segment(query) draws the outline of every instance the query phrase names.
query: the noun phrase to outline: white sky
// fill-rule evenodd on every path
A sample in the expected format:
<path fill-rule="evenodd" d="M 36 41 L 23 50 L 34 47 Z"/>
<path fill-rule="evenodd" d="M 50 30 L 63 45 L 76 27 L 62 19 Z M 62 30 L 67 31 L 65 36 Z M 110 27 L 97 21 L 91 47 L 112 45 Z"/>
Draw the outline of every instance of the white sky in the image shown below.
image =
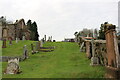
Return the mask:
<path fill-rule="evenodd" d="M 118 0 L 0 0 L 0 16 L 6 16 L 7 20 L 10 20 L 14 21 L 18 19 L 24 18 L 26 22 L 30 19 L 37 22 L 39 35 L 40 35 L 40 39 L 44 37 L 45 33 L 47 36 L 53 36 L 53 39 L 58 40 L 62 40 L 65 38 L 69 38 L 74 37 L 74 32 L 82 30 L 84 28 L 97 28 L 99 29 L 101 23 L 103 23 L 106 21 L 113 24 L 118 25 Z"/>

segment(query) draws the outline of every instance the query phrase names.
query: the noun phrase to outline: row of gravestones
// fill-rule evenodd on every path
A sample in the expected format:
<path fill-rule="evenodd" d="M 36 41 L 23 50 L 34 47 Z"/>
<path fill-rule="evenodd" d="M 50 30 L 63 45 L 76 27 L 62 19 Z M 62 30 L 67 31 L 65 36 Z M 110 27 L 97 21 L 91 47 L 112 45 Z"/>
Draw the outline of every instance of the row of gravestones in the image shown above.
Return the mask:
<path fill-rule="evenodd" d="M 28 46 L 24 45 L 23 50 L 23 55 L 21 56 L 14 56 L 16 57 L 8 56 L 1 56 L 0 58 L 0 62 L 6 62 L 10 60 L 11 59 L 19 58 L 19 61 L 23 61 L 28 58 L 28 52 L 27 47 Z"/>
<path fill-rule="evenodd" d="M 3 41 L 2 48 L 6 48 L 6 39 L 3 39 Z M 9 45 L 12 45 L 12 39 L 9 39 Z M 16 38 L 16 43 L 18 43 L 20 39 L 18 38 Z M 23 36 L 22 38 L 23 42 L 25 40 L 25 36 Z"/>
<path fill-rule="evenodd" d="M 23 50 L 23 56 L 17 56 L 13 57 L 7 56 L 1 56 L 0 58 L 0 62 L 6 62 L 10 59 L 17 58 L 19 58 L 20 61 L 22 61 L 28 58 L 28 52 L 27 45 L 24 45 Z M 37 53 L 40 47 L 43 47 L 43 42 L 41 41 L 37 42 L 36 41 L 34 46 L 34 44 L 31 44 L 31 46 L 32 54 Z"/>
<path fill-rule="evenodd" d="M 2 60 L 7 61 L 8 61 L 8 63 L 7 67 L 4 72 L 4 74 L 16 74 L 21 73 L 19 65 L 19 61 L 23 61 L 28 58 L 28 50 L 26 45 L 24 45 L 23 50 L 23 56 L 17 57 L 1 57 L 5 59 Z M 37 53 L 40 46 L 41 48 L 43 46 L 43 42 L 41 41 L 40 41 L 35 43 L 36 45 L 36 48 L 34 48 L 35 46 L 32 44 L 31 43 L 32 54 Z"/>
<path fill-rule="evenodd" d="M 43 47 L 43 43 L 44 43 L 41 39 L 41 41 L 36 42 L 32 44 L 31 45 L 32 54 L 34 54 L 38 52 L 41 46 L 42 47 Z M 34 46 L 34 44 L 35 44 L 35 45 Z"/>
<path fill-rule="evenodd" d="M 106 41 L 106 45 L 105 43 L 106 50 L 105 48 L 100 48 L 103 46 L 101 45 L 102 46 L 98 49 L 102 49 L 103 52 L 103 49 L 105 49 L 103 53 L 104 53 L 106 54 L 102 56 L 105 56 L 107 59 L 107 64 L 105 65 L 106 69 L 106 72 L 105 77 L 108 78 L 116 78 L 116 80 L 120 80 L 120 54 L 119 50 L 120 52 L 120 47 L 118 45 L 118 41 L 116 35 L 115 25 L 109 24 L 104 24 L 105 33 Z M 102 53 L 98 51 L 100 50 L 96 51 L 94 44 L 95 42 L 93 38 L 90 42 L 87 40 L 85 41 L 86 45 L 86 53 L 88 54 L 92 53 L 91 61 L 91 65 L 94 65 L 99 64 L 99 59 L 98 57 L 100 56 L 96 56 L 95 53 L 95 52 L 99 52 L 100 55 Z M 82 49 L 82 48 L 84 44 L 84 43 L 82 44 L 80 49 Z M 96 46 L 98 45 L 97 43 Z M 91 42 L 91 46 L 90 44 Z"/>

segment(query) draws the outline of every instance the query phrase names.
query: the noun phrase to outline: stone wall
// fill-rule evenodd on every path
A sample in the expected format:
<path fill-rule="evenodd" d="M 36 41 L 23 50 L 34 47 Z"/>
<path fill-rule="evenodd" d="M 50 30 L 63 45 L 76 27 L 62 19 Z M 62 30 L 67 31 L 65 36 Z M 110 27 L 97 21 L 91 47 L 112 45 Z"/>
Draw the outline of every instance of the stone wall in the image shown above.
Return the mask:
<path fill-rule="evenodd" d="M 96 53 L 94 53 L 97 58 L 98 56 L 99 62 L 99 64 L 106 66 L 108 65 L 107 53 L 106 48 L 107 50 L 106 45 L 106 40 L 94 40 L 94 52 Z M 81 38 L 80 37 L 80 42 L 77 44 L 82 45 L 83 41 L 85 43 L 83 47 L 85 47 L 82 49 L 86 48 L 84 49 L 86 50 L 81 50 L 86 52 L 86 57 L 90 59 L 91 59 L 92 55 L 93 57 L 92 50 L 92 43 L 91 45 L 92 41 L 93 40 L 85 40 Z M 118 41 L 119 50 L 120 52 L 120 41 Z"/>

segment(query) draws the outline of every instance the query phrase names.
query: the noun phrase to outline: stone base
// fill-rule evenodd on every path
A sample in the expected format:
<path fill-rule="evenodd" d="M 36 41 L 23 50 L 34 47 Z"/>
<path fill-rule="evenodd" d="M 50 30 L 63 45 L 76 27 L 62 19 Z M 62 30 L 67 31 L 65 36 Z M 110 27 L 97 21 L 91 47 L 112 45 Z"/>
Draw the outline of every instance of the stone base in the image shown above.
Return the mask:
<path fill-rule="evenodd" d="M 90 65 L 93 66 L 99 65 L 98 57 L 93 57 L 92 56 Z"/>
<path fill-rule="evenodd" d="M 108 78 L 115 78 L 116 80 L 120 80 L 120 69 L 115 68 L 111 67 L 106 67 L 106 72 L 105 77 Z"/>

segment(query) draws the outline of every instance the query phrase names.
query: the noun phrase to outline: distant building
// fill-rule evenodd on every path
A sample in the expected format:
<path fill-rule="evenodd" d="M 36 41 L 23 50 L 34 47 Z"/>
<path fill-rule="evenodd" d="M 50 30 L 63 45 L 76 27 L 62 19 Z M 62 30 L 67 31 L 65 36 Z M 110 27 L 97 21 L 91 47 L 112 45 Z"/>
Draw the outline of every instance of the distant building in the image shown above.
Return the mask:
<path fill-rule="evenodd" d="M 4 39 L 9 40 L 10 39 L 15 40 L 16 38 L 20 38 L 18 39 L 22 40 L 22 37 L 25 36 L 26 40 L 30 40 L 30 30 L 28 30 L 27 25 L 26 27 L 24 19 L 20 19 L 19 22 L 17 19 L 16 22 L 11 24 L 12 23 L 6 23 L 5 21 L 5 23 L 2 21 L 0 21 L 0 27 L 2 30 L 2 34 L 0 33 L 1 36 L 0 39 Z"/>
<path fill-rule="evenodd" d="M 64 42 L 75 42 L 75 39 L 73 38 L 66 38 L 65 37 Z"/>

